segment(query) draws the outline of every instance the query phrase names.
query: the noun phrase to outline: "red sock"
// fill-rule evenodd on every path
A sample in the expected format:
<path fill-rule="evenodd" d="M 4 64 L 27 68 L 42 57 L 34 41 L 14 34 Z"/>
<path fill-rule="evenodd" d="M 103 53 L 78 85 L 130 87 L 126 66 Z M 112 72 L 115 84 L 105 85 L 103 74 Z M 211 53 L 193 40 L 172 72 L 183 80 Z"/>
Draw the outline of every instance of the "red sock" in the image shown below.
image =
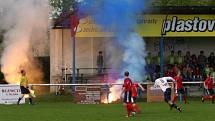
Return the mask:
<path fill-rule="evenodd" d="M 131 114 L 132 108 L 132 104 L 131 103 L 127 103 L 127 113 L 129 117 Z"/>
<path fill-rule="evenodd" d="M 139 110 L 137 103 L 136 105 L 135 103 L 134 108 L 139 114 L 141 112 L 140 109 Z"/>
<path fill-rule="evenodd" d="M 173 99 L 173 101 L 174 103 L 177 99 L 179 97 L 175 95 Z"/>

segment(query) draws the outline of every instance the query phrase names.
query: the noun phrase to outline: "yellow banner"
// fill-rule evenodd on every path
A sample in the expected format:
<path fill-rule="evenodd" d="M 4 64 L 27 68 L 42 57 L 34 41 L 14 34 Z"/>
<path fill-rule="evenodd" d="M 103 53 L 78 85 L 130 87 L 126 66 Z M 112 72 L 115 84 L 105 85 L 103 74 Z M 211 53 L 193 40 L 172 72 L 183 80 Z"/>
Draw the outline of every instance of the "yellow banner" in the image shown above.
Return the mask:
<path fill-rule="evenodd" d="M 111 32 L 103 32 L 101 28 L 102 27 L 97 26 L 94 21 L 91 17 L 87 17 L 87 18 L 82 19 L 81 18 L 80 23 L 77 30 L 76 36 L 79 37 L 112 37 L 114 36 L 112 32 L 110 31 L 112 30 L 108 30 Z"/>
<path fill-rule="evenodd" d="M 139 15 L 141 16 L 137 16 L 137 25 L 136 29 L 139 34 L 144 37 L 160 37 L 162 33 L 165 37 L 194 37 L 215 36 L 215 15 Z M 101 27 L 96 26 L 94 21 L 89 17 L 85 18 L 87 19 L 82 19 L 80 23 L 79 28 L 77 33 L 77 37 L 112 37 L 114 33 L 111 33 L 111 28 L 109 32 L 101 32 L 103 31 L 99 28 Z"/>

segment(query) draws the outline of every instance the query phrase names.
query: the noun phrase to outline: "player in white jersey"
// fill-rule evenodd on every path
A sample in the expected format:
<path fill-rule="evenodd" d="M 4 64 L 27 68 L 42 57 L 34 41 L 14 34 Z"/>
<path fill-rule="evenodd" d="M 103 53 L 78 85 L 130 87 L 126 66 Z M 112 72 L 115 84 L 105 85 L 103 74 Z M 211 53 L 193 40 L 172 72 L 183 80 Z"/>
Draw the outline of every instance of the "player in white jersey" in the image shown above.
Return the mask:
<path fill-rule="evenodd" d="M 172 110 L 173 107 L 179 111 L 179 112 L 183 112 L 181 111 L 183 110 L 171 101 L 171 88 L 169 84 L 168 85 L 168 80 L 174 82 L 176 81 L 171 77 L 162 77 L 155 80 L 154 88 L 158 88 L 160 87 L 164 94 L 164 99 L 166 103 L 168 103 Z"/>

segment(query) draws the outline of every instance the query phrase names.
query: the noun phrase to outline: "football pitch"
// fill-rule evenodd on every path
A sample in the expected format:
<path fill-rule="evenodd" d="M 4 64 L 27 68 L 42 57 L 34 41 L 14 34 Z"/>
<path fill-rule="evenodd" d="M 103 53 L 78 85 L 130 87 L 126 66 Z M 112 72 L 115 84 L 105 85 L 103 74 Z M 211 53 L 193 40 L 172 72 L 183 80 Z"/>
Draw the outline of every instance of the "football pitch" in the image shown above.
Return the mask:
<path fill-rule="evenodd" d="M 36 104 L 32 106 L 32 105 L 27 104 L 16 106 L 18 105 L 0 105 L 0 120 L 3 121 L 211 121 L 215 120 L 214 113 L 215 115 L 215 105 L 208 102 L 203 103 L 199 101 L 190 101 L 189 104 L 178 103 L 183 109 L 183 113 L 180 113 L 175 110 L 170 110 L 167 104 L 163 103 L 152 103 L 140 102 L 138 103 L 143 113 L 139 114 L 138 113 L 135 117 L 125 118 L 126 112 L 122 104 L 109 104 L 91 105 L 87 105 L 75 104 L 63 98 L 58 97 L 57 99 L 53 98 L 51 99 L 49 98 L 45 100 L 38 100 Z"/>

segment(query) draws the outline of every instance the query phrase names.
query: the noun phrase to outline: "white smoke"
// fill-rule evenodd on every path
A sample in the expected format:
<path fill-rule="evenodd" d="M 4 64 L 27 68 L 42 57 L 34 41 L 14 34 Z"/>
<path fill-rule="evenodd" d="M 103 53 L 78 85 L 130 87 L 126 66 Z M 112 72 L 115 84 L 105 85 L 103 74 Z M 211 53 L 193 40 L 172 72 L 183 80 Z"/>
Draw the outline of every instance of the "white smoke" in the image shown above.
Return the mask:
<path fill-rule="evenodd" d="M 145 55 L 146 57 L 145 50 L 145 43 L 142 37 L 140 36 L 136 33 L 128 33 L 129 37 L 125 40 L 126 42 L 119 43 L 118 48 L 117 46 L 113 46 L 113 43 L 109 42 L 109 44 L 106 44 L 106 52 L 110 54 L 108 57 L 108 61 L 110 65 L 111 63 L 111 67 L 119 68 L 120 69 L 121 68 L 121 74 L 122 76 L 125 71 L 129 71 L 130 75 L 130 79 L 131 78 L 133 82 L 142 82 L 144 77 L 145 72 L 144 68 L 145 64 Z M 113 102 L 118 100 L 120 98 L 122 90 L 122 86 L 115 85 L 110 88 L 109 101 L 109 102 Z M 118 83 L 123 83 L 123 79 L 119 79 L 115 82 Z M 123 49 L 123 51 L 119 51 L 119 47 L 124 48 Z M 121 67 L 118 66 L 122 63 L 123 63 L 122 67 Z"/>
<path fill-rule="evenodd" d="M 134 79 L 131 81 L 136 82 L 142 82 L 144 78 L 145 70 L 145 55 L 146 57 L 145 51 L 146 53 L 145 47 L 145 43 L 142 37 L 136 33 L 128 33 L 129 35 L 125 43 L 122 44 L 123 49 L 124 48 L 123 58 L 122 62 L 127 65 L 124 65 L 123 67 L 123 71 L 121 72 L 129 71 L 131 79 Z"/>
<path fill-rule="evenodd" d="M 0 0 L 0 8 L 2 9 L 2 13 L 0 19 L 0 30 L 5 30 L 4 37 L 4 50 L 2 55 L 1 60 L 2 69 L 6 76 L 6 80 L 10 83 L 17 83 L 16 77 L 20 69 L 25 69 L 30 77 L 32 81 L 37 80 L 41 77 L 41 73 L 36 66 L 35 62 L 32 57 L 33 54 L 31 48 L 33 44 L 41 39 L 45 39 L 47 35 L 48 21 L 48 11 L 49 7 L 48 4 L 48 0 Z"/>

